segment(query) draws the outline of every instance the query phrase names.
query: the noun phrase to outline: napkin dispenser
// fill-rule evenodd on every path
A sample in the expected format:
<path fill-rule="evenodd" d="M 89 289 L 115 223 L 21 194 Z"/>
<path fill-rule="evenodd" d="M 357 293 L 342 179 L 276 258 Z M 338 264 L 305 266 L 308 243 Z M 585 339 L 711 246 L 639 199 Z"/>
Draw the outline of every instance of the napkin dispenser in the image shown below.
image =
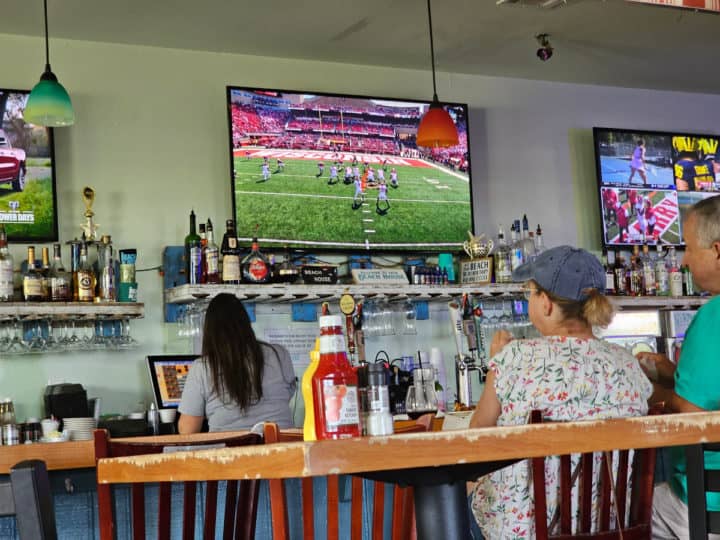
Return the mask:
<path fill-rule="evenodd" d="M 49 417 L 53 416 L 57 419 L 70 418 L 78 418 L 92 416 L 88 409 L 88 403 L 86 391 L 81 384 L 62 383 L 48 385 L 45 390 L 44 397 L 45 417 Z"/>

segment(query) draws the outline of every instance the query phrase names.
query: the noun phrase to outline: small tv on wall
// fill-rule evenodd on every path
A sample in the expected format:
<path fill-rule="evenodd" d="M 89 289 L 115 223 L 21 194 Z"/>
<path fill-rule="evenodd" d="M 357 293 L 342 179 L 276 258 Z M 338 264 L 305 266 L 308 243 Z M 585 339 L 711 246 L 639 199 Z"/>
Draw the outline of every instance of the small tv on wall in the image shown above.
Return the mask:
<path fill-rule="evenodd" d="M 10 241 L 43 242 L 54 241 L 58 239 L 54 149 L 52 129 L 25 123 L 23 113 L 30 92 L 26 90 L 16 90 L 0 89 L 0 223 L 4 224 Z"/>
<path fill-rule="evenodd" d="M 647 243 L 684 246 L 682 226 L 685 211 L 699 200 L 720 194 L 720 136 L 674 132 L 658 132 L 605 128 L 594 128 L 595 153 L 603 238 L 603 245 L 607 247 Z"/>
<path fill-rule="evenodd" d="M 459 249 L 473 227 L 467 104 L 444 104 L 458 129 L 459 145 L 449 148 L 420 148 L 415 143 L 418 124 L 430 103 L 395 99 L 228 86 L 227 92 L 232 200 L 239 239 L 250 241 L 257 226 L 260 241 L 265 247 L 347 251 L 418 251 L 433 252 Z"/>

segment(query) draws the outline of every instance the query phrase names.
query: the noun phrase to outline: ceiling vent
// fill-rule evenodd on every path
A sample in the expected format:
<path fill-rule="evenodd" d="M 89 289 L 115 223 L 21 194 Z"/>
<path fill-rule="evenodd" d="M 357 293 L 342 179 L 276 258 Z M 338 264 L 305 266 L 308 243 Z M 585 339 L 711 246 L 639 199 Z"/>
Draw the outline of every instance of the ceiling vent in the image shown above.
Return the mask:
<path fill-rule="evenodd" d="M 536 7 L 544 9 L 552 9 L 564 6 L 571 3 L 574 3 L 578 0 L 496 0 L 496 5 L 510 5 L 523 6 Z"/>

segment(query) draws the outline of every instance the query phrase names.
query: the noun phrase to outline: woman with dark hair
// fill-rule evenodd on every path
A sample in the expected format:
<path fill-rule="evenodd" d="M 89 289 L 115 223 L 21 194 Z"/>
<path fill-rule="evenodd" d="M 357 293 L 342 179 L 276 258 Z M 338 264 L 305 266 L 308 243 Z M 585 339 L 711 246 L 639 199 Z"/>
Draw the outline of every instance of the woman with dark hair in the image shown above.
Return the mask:
<path fill-rule="evenodd" d="M 195 433 L 201 430 L 203 418 L 207 417 L 210 431 L 232 431 L 249 429 L 256 423 L 266 421 L 277 423 L 281 427 L 291 427 L 293 423 L 289 402 L 295 391 L 296 379 L 288 352 L 282 347 L 257 340 L 247 313 L 241 301 L 232 294 L 219 294 L 210 302 L 205 317 L 202 347 L 202 358 L 195 362 L 187 375 L 179 409 L 181 415 L 178 425 L 180 433 Z"/>

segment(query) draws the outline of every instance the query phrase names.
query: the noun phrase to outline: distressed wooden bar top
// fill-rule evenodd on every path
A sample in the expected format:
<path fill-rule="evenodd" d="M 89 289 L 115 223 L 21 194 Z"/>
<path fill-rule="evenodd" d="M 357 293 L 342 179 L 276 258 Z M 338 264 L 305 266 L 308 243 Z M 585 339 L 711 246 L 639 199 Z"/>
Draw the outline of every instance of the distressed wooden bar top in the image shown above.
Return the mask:
<path fill-rule="evenodd" d="M 367 437 L 334 441 L 283 443 L 234 448 L 119 458 L 101 459 L 98 464 L 98 480 L 103 483 L 261 478 L 281 478 L 446 466 L 587 451 L 669 446 L 720 441 L 720 412 L 692 413 L 595 421 L 529 425 L 393 435 L 386 437 Z"/>

